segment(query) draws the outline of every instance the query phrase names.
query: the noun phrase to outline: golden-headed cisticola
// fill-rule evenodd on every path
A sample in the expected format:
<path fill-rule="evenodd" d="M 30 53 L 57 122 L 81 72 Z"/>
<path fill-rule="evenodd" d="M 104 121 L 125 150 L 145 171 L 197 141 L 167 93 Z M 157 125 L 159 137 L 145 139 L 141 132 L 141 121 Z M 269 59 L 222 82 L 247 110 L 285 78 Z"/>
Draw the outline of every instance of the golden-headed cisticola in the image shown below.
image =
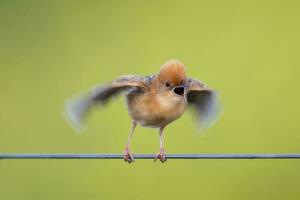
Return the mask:
<path fill-rule="evenodd" d="M 187 107 L 191 107 L 195 111 L 197 123 L 201 129 L 211 126 L 218 116 L 219 110 L 217 92 L 198 80 L 186 76 L 185 68 L 184 64 L 177 60 L 170 60 L 163 64 L 160 70 L 157 74 L 148 76 L 130 75 L 122 76 L 108 84 L 96 87 L 86 94 L 68 100 L 65 105 L 66 109 L 65 114 L 67 118 L 77 130 L 81 128 L 83 121 L 91 107 L 95 105 L 103 105 L 107 102 L 114 96 L 123 92 L 125 93 L 128 113 L 132 120 L 132 125 L 124 151 L 124 160 L 130 163 L 134 160 L 130 150 L 130 143 L 134 130 L 137 125 L 148 127 L 158 128 L 160 143 L 160 150 L 155 159 L 159 159 L 162 163 L 166 161 L 166 156 L 164 148 L 163 135 L 164 128 L 170 123 L 179 118 L 185 111 Z"/>

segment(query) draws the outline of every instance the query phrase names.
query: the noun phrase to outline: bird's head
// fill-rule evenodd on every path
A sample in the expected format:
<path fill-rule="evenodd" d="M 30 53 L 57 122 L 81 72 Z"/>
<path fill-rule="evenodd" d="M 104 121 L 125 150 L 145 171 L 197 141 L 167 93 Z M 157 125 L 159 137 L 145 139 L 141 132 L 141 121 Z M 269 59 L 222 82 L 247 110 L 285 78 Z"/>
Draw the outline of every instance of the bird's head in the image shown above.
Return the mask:
<path fill-rule="evenodd" d="M 158 90 L 159 92 L 169 96 L 179 98 L 185 101 L 186 101 L 186 85 L 185 87 L 186 77 L 185 68 L 184 64 L 177 60 L 172 59 L 163 64 L 157 76 L 158 84 Z"/>

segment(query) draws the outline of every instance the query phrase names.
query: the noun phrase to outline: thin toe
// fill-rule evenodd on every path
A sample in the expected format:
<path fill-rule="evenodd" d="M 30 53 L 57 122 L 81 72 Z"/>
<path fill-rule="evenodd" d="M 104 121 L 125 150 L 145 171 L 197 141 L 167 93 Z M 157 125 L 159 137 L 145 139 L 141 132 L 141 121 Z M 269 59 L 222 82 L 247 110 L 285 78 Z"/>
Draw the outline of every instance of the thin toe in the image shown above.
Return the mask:
<path fill-rule="evenodd" d="M 130 163 L 134 162 L 134 160 L 133 156 L 129 154 L 125 154 L 124 157 L 124 161 Z"/>
<path fill-rule="evenodd" d="M 162 163 L 163 163 L 167 161 L 166 155 L 164 154 L 158 154 L 155 158 L 154 161 L 156 162 L 158 158 Z"/>

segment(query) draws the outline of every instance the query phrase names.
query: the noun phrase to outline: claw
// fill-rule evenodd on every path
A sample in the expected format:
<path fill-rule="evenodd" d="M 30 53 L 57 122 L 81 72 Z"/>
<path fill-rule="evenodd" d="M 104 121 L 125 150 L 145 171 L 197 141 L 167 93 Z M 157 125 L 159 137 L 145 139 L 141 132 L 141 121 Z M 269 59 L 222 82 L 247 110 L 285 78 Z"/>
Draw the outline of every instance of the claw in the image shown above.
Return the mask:
<path fill-rule="evenodd" d="M 156 162 L 158 158 L 162 163 L 163 163 L 167 161 L 166 154 L 165 155 L 165 151 L 162 147 L 160 150 L 160 151 L 156 156 L 154 160 Z"/>
<path fill-rule="evenodd" d="M 132 154 L 131 154 L 129 149 L 127 146 L 124 151 L 124 157 L 123 157 L 125 162 L 131 163 L 135 161 Z"/>

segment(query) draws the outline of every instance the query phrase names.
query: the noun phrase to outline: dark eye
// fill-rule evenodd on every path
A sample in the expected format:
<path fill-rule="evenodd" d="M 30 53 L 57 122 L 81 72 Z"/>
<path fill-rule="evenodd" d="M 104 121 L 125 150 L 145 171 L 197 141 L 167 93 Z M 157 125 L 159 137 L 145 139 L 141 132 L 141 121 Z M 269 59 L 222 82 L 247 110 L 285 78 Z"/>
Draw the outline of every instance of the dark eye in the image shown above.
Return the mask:
<path fill-rule="evenodd" d="M 170 83 L 167 81 L 166 80 L 165 85 L 166 87 L 170 87 Z"/>

